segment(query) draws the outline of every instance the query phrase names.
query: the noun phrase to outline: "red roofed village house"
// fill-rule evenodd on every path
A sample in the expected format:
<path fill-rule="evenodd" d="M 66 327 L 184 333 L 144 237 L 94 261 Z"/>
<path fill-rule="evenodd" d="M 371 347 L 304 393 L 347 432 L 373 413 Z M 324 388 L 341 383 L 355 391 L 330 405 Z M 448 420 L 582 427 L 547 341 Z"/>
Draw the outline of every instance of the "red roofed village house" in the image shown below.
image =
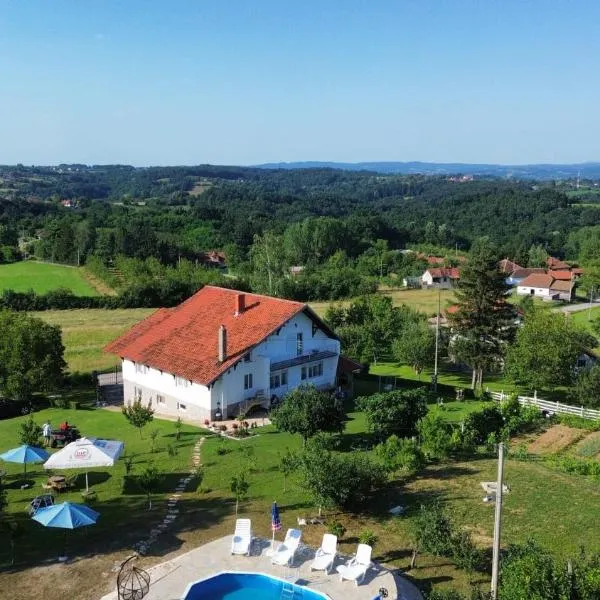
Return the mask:
<path fill-rule="evenodd" d="M 310 383 L 320 388 L 333 388 L 336 384 L 336 373 L 340 351 L 340 342 L 333 332 L 306 304 L 211 286 L 207 286 L 175 308 L 160 309 L 108 345 L 105 350 L 121 357 L 125 403 L 140 397 L 144 403 L 151 401 L 156 413 L 191 419 L 215 419 L 219 412 L 223 417 L 236 416 L 256 404 L 268 407 L 271 401 L 304 383 Z"/>
<path fill-rule="evenodd" d="M 457 284 L 460 277 L 460 272 L 458 268 L 451 268 L 442 267 L 438 268 L 428 268 L 421 277 L 422 285 L 428 287 L 453 288 Z"/>

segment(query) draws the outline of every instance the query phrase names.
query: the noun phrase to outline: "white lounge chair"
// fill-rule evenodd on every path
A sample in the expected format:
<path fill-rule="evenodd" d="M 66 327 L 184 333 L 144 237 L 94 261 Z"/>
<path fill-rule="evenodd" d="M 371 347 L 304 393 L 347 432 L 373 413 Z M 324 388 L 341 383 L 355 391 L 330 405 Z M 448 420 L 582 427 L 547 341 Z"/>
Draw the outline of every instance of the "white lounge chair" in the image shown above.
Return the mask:
<path fill-rule="evenodd" d="M 327 533 L 323 537 L 321 546 L 317 551 L 313 562 L 311 565 L 311 570 L 323 570 L 328 574 L 334 563 L 337 551 L 337 536 Z"/>
<path fill-rule="evenodd" d="M 231 549 L 231 554 L 249 555 L 252 538 L 251 523 L 251 519 L 237 519 L 235 530 L 232 540 Z"/>
<path fill-rule="evenodd" d="M 371 546 L 364 544 L 359 544 L 357 550 L 355 557 L 353 558 L 344 565 L 337 566 L 337 570 L 340 575 L 340 581 L 343 581 L 344 579 L 354 581 L 356 585 L 363 581 L 367 571 L 371 564 L 371 556 L 372 550 Z"/>
<path fill-rule="evenodd" d="M 278 546 L 277 550 L 273 553 L 272 560 L 272 564 L 285 565 L 291 565 L 298 547 L 301 537 L 301 531 L 297 529 L 288 529 L 283 543 Z"/>

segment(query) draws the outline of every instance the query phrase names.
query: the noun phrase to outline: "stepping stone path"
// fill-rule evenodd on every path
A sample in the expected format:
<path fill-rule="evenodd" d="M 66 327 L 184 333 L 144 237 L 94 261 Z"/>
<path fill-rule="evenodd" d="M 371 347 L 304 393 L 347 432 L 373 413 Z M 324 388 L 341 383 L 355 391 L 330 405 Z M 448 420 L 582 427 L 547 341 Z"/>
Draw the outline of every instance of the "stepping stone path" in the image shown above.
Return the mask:
<path fill-rule="evenodd" d="M 175 488 L 175 492 L 170 495 L 167 505 L 167 511 L 162 522 L 152 529 L 146 539 L 140 541 L 133 545 L 133 549 L 140 555 L 145 555 L 161 534 L 167 531 L 170 526 L 173 525 L 179 513 L 177 506 L 182 494 L 201 468 L 200 455 L 200 449 L 205 438 L 201 437 L 194 445 L 192 457 L 192 467 L 188 475 L 182 477 Z"/>

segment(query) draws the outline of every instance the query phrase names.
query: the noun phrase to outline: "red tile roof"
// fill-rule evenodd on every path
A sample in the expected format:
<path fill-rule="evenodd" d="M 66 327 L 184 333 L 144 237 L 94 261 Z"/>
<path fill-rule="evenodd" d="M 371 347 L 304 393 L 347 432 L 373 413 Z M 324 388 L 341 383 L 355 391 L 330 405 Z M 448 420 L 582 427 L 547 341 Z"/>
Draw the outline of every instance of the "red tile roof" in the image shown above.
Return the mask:
<path fill-rule="evenodd" d="M 568 270 L 571 268 L 569 264 L 551 256 L 547 258 L 547 265 L 549 269 L 554 270 Z"/>
<path fill-rule="evenodd" d="M 516 263 L 506 258 L 499 262 L 499 268 L 502 273 L 510 274 L 519 269 L 522 269 L 522 267 Z"/>
<path fill-rule="evenodd" d="M 560 280 L 554 280 L 550 287 L 551 291 L 567 292 L 571 292 L 574 284 L 570 281 Z"/>
<path fill-rule="evenodd" d="M 448 277 L 452 279 L 460 279 L 460 270 L 457 268 L 448 268 L 442 267 L 444 268 L 432 268 L 428 269 L 428 270 L 432 277 L 436 278 L 443 277 Z"/>
<path fill-rule="evenodd" d="M 570 281 L 574 277 L 574 273 L 570 271 L 566 270 L 552 270 L 549 274 L 556 280 L 566 281 Z"/>
<path fill-rule="evenodd" d="M 550 288 L 554 280 L 552 276 L 544 273 L 533 273 L 528 276 L 522 281 L 518 285 L 524 287 L 545 288 Z"/>
<path fill-rule="evenodd" d="M 301 303 L 211 286 L 206 286 L 190 298 L 175 308 L 159 310 L 133 327 L 129 331 L 106 346 L 104 350 L 130 360 L 153 367 L 204 385 L 211 383 L 243 357 L 246 352 L 267 337 L 294 316 L 303 311 L 325 328 L 312 311 L 305 304 Z M 218 334 L 221 324 L 227 329 L 227 358 L 221 363 L 218 359 Z M 236 317 L 237 298 L 242 293 L 244 297 L 245 309 Z"/>

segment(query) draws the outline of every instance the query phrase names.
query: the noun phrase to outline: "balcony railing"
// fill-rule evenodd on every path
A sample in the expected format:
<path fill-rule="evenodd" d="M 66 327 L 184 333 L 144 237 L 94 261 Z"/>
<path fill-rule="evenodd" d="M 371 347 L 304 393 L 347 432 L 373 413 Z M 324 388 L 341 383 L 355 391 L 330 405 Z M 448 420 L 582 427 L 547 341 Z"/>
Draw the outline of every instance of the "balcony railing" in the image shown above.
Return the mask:
<path fill-rule="evenodd" d="M 317 361 L 337 356 L 338 352 L 327 350 L 313 352 L 288 359 L 271 363 L 270 368 L 271 372 L 289 368 L 295 366 Z"/>

